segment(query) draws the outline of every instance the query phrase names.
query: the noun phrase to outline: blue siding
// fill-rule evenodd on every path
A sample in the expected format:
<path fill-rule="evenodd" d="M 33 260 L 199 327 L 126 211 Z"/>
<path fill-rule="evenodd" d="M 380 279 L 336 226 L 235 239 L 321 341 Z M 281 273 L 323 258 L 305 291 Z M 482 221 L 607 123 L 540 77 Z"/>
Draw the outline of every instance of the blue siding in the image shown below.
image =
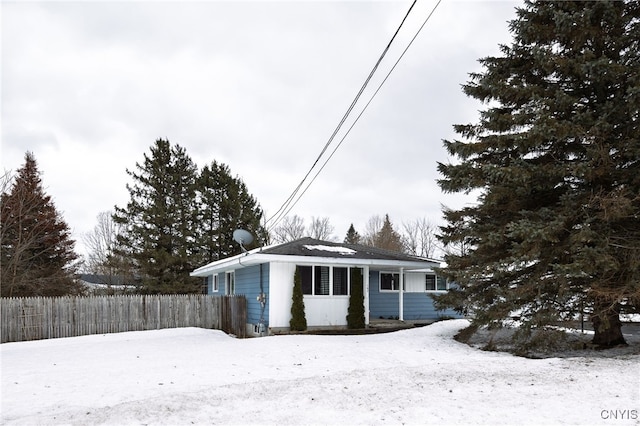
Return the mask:
<path fill-rule="evenodd" d="M 380 281 L 379 283 L 380 273 L 376 270 L 370 270 L 369 275 L 369 298 L 370 319 L 377 319 L 381 317 L 386 318 L 390 317 L 394 318 L 399 315 L 398 304 L 398 292 L 380 292 Z"/>
<path fill-rule="evenodd" d="M 248 314 L 247 322 L 251 324 L 259 324 L 261 313 L 261 307 L 257 298 L 260 292 L 260 265 L 256 265 L 239 269 L 235 271 L 235 294 L 239 295 L 241 294 L 247 296 L 247 302 Z M 267 303 L 265 307 L 264 315 L 265 325 L 268 326 L 269 304 L 269 264 L 262 264 L 262 270 L 263 290 L 267 296 Z M 222 296 L 226 294 L 226 272 L 217 273 L 218 277 L 218 290 L 213 292 L 213 276 L 209 277 L 208 294 L 217 295 Z"/>
<path fill-rule="evenodd" d="M 219 273 L 218 275 L 217 273 L 218 279 L 218 287 L 217 291 L 214 291 L 213 288 L 214 276 L 212 275 L 208 277 L 208 279 L 207 294 L 214 295 L 225 295 L 224 291 L 225 279 L 224 273 Z"/>
<path fill-rule="evenodd" d="M 389 318 L 394 318 L 399 317 L 399 295 L 397 291 L 380 291 L 379 285 L 380 271 L 375 270 L 371 270 L 369 274 L 369 299 L 370 319 Z M 440 311 L 436 311 L 429 293 L 423 292 L 418 293 L 410 292 L 405 292 L 403 296 L 404 316 L 404 320 L 434 320 L 445 316 L 450 317 L 461 317 L 452 310 Z"/>
<path fill-rule="evenodd" d="M 269 264 L 255 265 L 235 270 L 235 294 L 240 295 L 245 295 L 247 299 L 247 322 L 251 324 L 258 324 L 261 316 L 261 307 L 257 298 L 260 293 L 260 268 L 262 265 L 262 272 L 263 290 L 267 295 L 267 304 L 264 311 L 264 317 L 265 325 L 268 326 L 267 322 L 269 315 L 268 307 L 269 295 Z"/>

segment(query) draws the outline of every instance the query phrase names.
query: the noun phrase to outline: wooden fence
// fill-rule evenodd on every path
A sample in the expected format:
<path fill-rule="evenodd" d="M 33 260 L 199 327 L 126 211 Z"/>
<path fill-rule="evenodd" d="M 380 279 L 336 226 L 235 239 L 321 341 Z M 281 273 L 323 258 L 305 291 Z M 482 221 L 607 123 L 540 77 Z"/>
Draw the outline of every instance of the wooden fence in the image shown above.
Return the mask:
<path fill-rule="evenodd" d="M 245 296 L 175 295 L 115 295 L 117 296 L 4 298 L 0 298 L 1 343 L 10 342 L 132 331 L 185 327 L 196 327 L 221 330 L 239 337 L 246 337 L 247 302 Z"/>

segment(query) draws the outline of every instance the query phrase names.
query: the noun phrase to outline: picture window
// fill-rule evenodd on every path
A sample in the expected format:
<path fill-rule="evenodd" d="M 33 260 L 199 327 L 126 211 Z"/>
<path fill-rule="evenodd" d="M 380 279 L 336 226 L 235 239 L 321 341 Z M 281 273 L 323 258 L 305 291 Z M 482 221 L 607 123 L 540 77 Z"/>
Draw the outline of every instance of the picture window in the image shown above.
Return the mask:
<path fill-rule="evenodd" d="M 318 265 L 312 266 L 304 266 L 298 265 L 297 267 L 301 282 L 302 291 L 304 295 L 315 296 L 345 296 L 349 295 L 349 267 L 344 267 L 322 266 Z"/>
<path fill-rule="evenodd" d="M 380 291 L 398 291 L 400 283 L 400 273 L 380 272 Z M 403 286 L 403 290 L 406 290 L 406 286 L 407 285 Z"/>

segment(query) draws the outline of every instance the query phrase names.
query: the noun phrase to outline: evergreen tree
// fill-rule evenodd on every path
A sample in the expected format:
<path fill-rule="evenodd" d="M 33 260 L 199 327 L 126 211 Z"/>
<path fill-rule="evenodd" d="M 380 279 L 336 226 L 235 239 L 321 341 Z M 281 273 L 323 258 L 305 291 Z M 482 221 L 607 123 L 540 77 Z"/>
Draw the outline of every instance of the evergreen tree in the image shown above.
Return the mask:
<path fill-rule="evenodd" d="M 294 275 L 294 284 L 292 298 L 290 326 L 290 331 L 305 331 L 307 328 L 307 323 L 305 313 L 305 308 L 304 304 L 301 280 L 300 274 L 297 266 Z"/>
<path fill-rule="evenodd" d="M 200 291 L 197 279 L 189 277 L 189 272 L 194 269 L 193 256 L 195 249 L 197 228 L 195 202 L 197 169 L 185 150 L 178 145 L 172 146 L 169 141 L 158 139 L 150 149 L 151 155 L 144 154 L 143 164 L 136 163 L 136 171 L 126 171 L 135 183 L 127 186 L 131 199 L 125 208 L 115 207 L 114 221 L 122 226 L 122 233 L 118 236 L 119 248 L 118 254 L 128 256 L 138 271 L 143 293 L 188 293 Z"/>
<path fill-rule="evenodd" d="M 3 185 L 1 197 L 1 222 L 0 226 L 1 242 L 1 296 L 6 297 L 57 296 L 80 294 L 83 290 L 74 277 L 77 256 L 68 226 L 56 209 L 50 196 L 45 194 L 35 158 L 31 152 L 26 152 L 24 166 L 19 169 L 11 186 L 8 176 Z"/>
<path fill-rule="evenodd" d="M 463 244 L 466 252 L 447 255 L 445 274 L 460 286 L 437 298 L 437 307 L 469 308 L 474 314 L 472 326 L 501 326 L 514 310 L 522 317 L 522 336 L 527 336 L 531 329 L 574 317 L 584 307 L 591 315 L 595 329 L 593 343 L 605 347 L 624 343 L 619 317 L 621 309 L 640 306 L 640 98 L 640 2 L 630 0 L 587 2 L 526 2 L 510 25 L 514 40 L 510 46 L 501 46 L 501 56 L 480 59 L 484 72 L 470 74 L 470 82 L 463 87 L 464 93 L 487 104 L 477 123 L 454 127 L 463 140 L 445 141 L 446 150 L 461 162 L 437 166 L 444 177 L 439 183 L 444 192 L 480 192 L 478 204 L 458 210 L 446 210 L 441 239 L 446 244 Z"/>
<path fill-rule="evenodd" d="M 404 252 L 404 247 L 402 242 L 402 238 L 398 232 L 396 232 L 392 225 L 388 214 L 386 214 L 383 222 L 382 227 L 379 232 L 375 235 L 374 240 L 374 247 L 380 248 L 392 251 L 399 252 Z"/>
<path fill-rule="evenodd" d="M 248 191 L 243 181 L 238 177 L 233 177 L 228 166 L 213 161 L 210 166 L 206 166 L 202 169 L 198 181 L 198 237 L 199 263 L 207 263 L 240 253 L 242 248 L 233 240 L 233 231 L 240 228 L 251 232 L 255 237 L 254 246 L 258 246 L 266 240 L 266 232 L 261 224 L 263 213 L 255 198 Z"/>
<path fill-rule="evenodd" d="M 351 268 L 351 294 L 350 294 L 348 310 L 347 321 L 348 328 L 353 329 L 360 329 L 365 328 L 364 294 L 363 287 L 363 277 L 361 268 Z"/>
<path fill-rule="evenodd" d="M 360 244 L 361 240 L 361 238 L 357 231 L 355 229 L 353 224 L 351 224 L 347 232 L 346 236 L 344 240 L 344 243 L 349 244 Z"/>

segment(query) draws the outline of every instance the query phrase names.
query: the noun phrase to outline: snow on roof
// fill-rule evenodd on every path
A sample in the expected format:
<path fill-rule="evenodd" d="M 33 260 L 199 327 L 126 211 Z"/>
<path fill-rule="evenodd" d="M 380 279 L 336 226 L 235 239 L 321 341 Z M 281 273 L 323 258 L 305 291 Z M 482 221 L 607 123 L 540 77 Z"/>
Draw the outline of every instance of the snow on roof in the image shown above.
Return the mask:
<path fill-rule="evenodd" d="M 334 252 L 343 255 L 354 255 L 357 253 L 355 250 L 344 247 L 338 246 L 314 245 L 304 245 L 303 247 L 309 250 L 316 250 L 321 251 Z"/>

